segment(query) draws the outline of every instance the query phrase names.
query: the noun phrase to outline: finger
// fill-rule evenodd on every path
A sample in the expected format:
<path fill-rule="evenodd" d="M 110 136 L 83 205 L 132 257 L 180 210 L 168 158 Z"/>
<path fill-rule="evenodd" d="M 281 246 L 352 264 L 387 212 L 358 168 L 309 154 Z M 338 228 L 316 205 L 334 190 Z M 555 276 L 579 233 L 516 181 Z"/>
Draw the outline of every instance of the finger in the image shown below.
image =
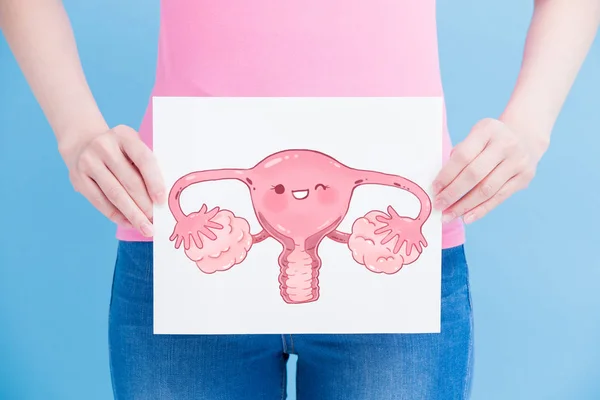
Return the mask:
<path fill-rule="evenodd" d="M 449 158 L 433 182 L 433 186 L 434 194 L 437 194 L 453 181 L 466 166 L 481 153 L 491 139 L 491 129 L 488 130 L 489 120 L 483 120 L 475 125 L 465 140 L 460 143 L 453 149 Z"/>
<path fill-rule="evenodd" d="M 383 223 L 387 225 L 391 219 L 391 217 L 385 216 L 376 216 L 376 220 L 379 222 Z"/>
<path fill-rule="evenodd" d="M 118 180 L 145 215 L 151 221 L 153 212 L 153 204 L 143 179 L 138 170 L 135 166 L 131 164 L 116 143 L 105 144 L 106 147 L 101 155 L 102 159 L 108 168 Z"/>
<path fill-rule="evenodd" d="M 190 248 L 190 234 L 186 235 L 180 235 L 179 238 L 179 242 L 180 244 L 183 243 L 183 246 L 184 250 L 189 250 Z"/>
<path fill-rule="evenodd" d="M 205 204 L 203 204 L 200 209 L 199 212 L 201 214 L 205 214 L 207 209 L 207 205 Z"/>
<path fill-rule="evenodd" d="M 400 218 L 399 214 L 398 214 L 394 208 L 390 205 L 387 209 L 389 216 L 390 214 L 391 219 L 398 218 Z"/>
<path fill-rule="evenodd" d="M 99 167 L 95 168 L 89 177 L 94 180 L 106 196 L 117 209 L 131 222 L 133 226 L 141 232 L 145 237 L 152 237 L 152 226 L 146 216 L 130 196 L 129 194 L 117 179 L 103 164 Z"/>
<path fill-rule="evenodd" d="M 174 238 L 176 238 L 175 247 L 177 249 L 179 249 L 182 243 L 183 239 L 182 237 L 176 234 L 173 235 L 175 235 Z M 172 238 L 171 240 L 173 240 Z M 173 239 L 173 236 L 172 237 Z"/>
<path fill-rule="evenodd" d="M 170 236 L 169 239 L 171 241 L 173 241 L 178 238 L 178 233 L 177 235 L 176 230 L 174 230 Z M 175 245 L 177 249 L 177 241 L 175 244 Z"/>
<path fill-rule="evenodd" d="M 480 154 L 459 173 L 457 177 L 438 194 L 435 199 L 434 206 L 439 210 L 444 210 L 450 207 L 458 201 L 466 194 L 470 191 L 487 176 L 503 161 L 504 157 L 500 144 L 496 144 L 492 141 Z"/>
<path fill-rule="evenodd" d="M 219 206 L 213 208 L 213 209 L 206 213 L 207 217 L 208 220 L 212 219 L 220 210 Z"/>
<path fill-rule="evenodd" d="M 396 234 L 391 231 L 386 235 L 386 237 L 380 242 L 383 246 L 384 245 L 390 242 L 393 238 L 397 236 L 397 234 Z"/>
<path fill-rule="evenodd" d="M 411 253 L 413 248 L 418 252 L 421 253 L 423 250 L 421 246 L 420 242 L 415 242 L 411 247 Z M 410 252 L 409 254 L 406 255 L 410 255 Z"/>
<path fill-rule="evenodd" d="M 206 223 L 206 227 L 208 228 L 217 229 L 223 229 L 223 225 L 220 224 L 213 221 L 209 221 Z"/>
<path fill-rule="evenodd" d="M 402 246 L 405 242 L 407 242 L 406 240 L 402 240 L 399 235 L 398 238 L 398 239 L 394 248 L 394 254 L 397 254 L 400 250 Z"/>
<path fill-rule="evenodd" d="M 378 235 L 387 232 L 391 231 L 391 227 L 390 229 L 389 225 L 387 225 L 382 227 L 381 227 L 375 230 L 374 233 L 374 234 Z M 381 220 L 380 222 L 382 222 Z"/>
<path fill-rule="evenodd" d="M 206 226 L 202 227 L 197 231 L 201 234 L 207 237 L 208 239 L 213 240 L 217 239 L 217 236 L 211 231 L 206 227 L 204 227 Z"/>
<path fill-rule="evenodd" d="M 195 232 L 197 233 L 191 233 L 190 236 L 192 239 L 195 245 L 198 249 L 202 249 L 203 247 L 203 242 L 199 233 L 200 232 Z M 189 245 L 192 245 L 189 242 L 187 250 L 189 250 Z"/>
<path fill-rule="evenodd" d="M 193 241 L 195 244 L 195 241 L 192 234 L 187 234 L 189 235 L 183 236 L 183 242 L 184 248 L 185 250 L 189 250 Z"/>
<path fill-rule="evenodd" d="M 139 171 L 144 182 L 147 191 L 154 202 L 162 205 L 166 200 L 166 191 L 163 177 L 154 154 L 146 144 L 140 140 L 138 133 L 134 130 L 128 127 L 120 127 L 119 132 L 120 144 L 123 151 L 127 157 L 135 166 Z"/>
<path fill-rule="evenodd" d="M 443 222 L 448 222 L 456 218 L 462 217 L 466 213 L 489 199 L 493 196 L 512 178 L 516 175 L 516 169 L 507 160 L 501 163 L 486 177 L 474 188 L 455 204 L 447 209 L 443 217 Z"/>
<path fill-rule="evenodd" d="M 480 219 L 504 201 L 518 190 L 522 188 L 521 180 L 519 174 L 509 180 L 496 194 L 486 201 L 467 213 L 464 218 L 464 222 L 468 224 Z"/>
<path fill-rule="evenodd" d="M 406 255 L 409 256 L 410 256 L 410 255 L 412 251 L 412 247 L 414 246 L 408 245 L 408 244 L 407 242 L 406 251 Z"/>
<path fill-rule="evenodd" d="M 81 186 L 80 192 L 87 198 L 90 203 L 112 222 L 127 228 L 131 228 L 132 226 L 127 219 L 110 201 L 104 194 L 93 180 L 86 176 L 82 176 L 80 180 Z"/>

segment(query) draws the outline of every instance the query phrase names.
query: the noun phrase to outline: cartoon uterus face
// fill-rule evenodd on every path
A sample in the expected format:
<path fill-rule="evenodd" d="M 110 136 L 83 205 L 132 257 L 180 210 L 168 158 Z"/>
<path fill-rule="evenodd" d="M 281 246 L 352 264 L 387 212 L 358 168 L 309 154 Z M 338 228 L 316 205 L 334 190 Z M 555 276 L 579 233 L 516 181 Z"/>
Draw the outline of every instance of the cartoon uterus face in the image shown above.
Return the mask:
<path fill-rule="evenodd" d="M 305 150 L 282 152 L 269 156 L 254 167 L 248 177 L 251 196 L 257 216 L 266 229 L 273 235 L 282 235 L 293 239 L 296 243 L 318 233 L 324 235 L 337 227 L 348 210 L 353 187 L 349 182 L 347 168 L 328 156 Z"/>

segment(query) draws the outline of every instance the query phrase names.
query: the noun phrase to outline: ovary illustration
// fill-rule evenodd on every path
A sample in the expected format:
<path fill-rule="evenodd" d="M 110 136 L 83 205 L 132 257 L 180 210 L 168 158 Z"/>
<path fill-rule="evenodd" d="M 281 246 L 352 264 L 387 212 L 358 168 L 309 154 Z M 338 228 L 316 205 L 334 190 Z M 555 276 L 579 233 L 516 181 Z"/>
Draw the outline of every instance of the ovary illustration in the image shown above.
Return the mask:
<path fill-rule="evenodd" d="M 217 169 L 189 173 L 176 181 L 169 194 L 169 208 L 176 222 L 171 238 L 178 250 L 183 245 L 186 256 L 203 272 L 209 274 L 228 270 L 235 265 L 242 263 L 253 246 L 271 237 L 283 246 L 278 258 L 280 293 L 285 303 L 294 304 L 313 302 L 319 299 L 319 273 L 322 263 L 318 253 L 319 246 L 325 237 L 348 246 L 354 260 L 374 273 L 393 274 L 418 259 L 427 243 L 422 233 L 422 227 L 431 214 L 431 202 L 425 191 L 415 183 L 403 177 L 374 171 L 353 169 L 322 153 L 311 150 L 285 150 L 269 155 L 250 169 Z M 180 196 L 183 190 L 193 184 L 219 180 L 236 180 L 244 184 L 249 190 L 255 214 L 262 230 L 252 234 L 247 220 L 236 215 L 231 211 L 215 207 L 211 209 L 205 204 L 196 212 L 185 215 L 180 206 Z M 354 189 L 362 185 L 384 185 L 408 191 L 418 198 L 421 205 L 419 214 L 414 218 L 402 216 L 390 205 L 386 211 L 371 211 L 354 222 L 350 234 L 336 230 L 347 214 Z"/>

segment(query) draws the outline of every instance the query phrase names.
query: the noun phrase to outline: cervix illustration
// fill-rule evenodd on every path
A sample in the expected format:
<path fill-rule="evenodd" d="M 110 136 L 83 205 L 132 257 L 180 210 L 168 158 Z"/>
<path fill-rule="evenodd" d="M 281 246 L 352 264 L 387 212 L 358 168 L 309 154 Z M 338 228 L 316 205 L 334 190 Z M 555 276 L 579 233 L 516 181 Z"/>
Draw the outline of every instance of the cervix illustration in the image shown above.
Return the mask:
<path fill-rule="evenodd" d="M 400 176 L 366 170 L 353 169 L 322 153 L 311 150 L 296 150 L 292 149 L 271 154 L 249 169 L 221 169 L 193 172 L 182 177 L 175 182 L 169 194 L 169 208 L 176 222 L 171 238 L 178 250 L 183 242 L 186 256 L 203 272 L 209 274 L 226 270 L 243 262 L 252 246 L 269 238 L 275 239 L 284 247 L 278 258 L 280 270 L 279 280 L 281 296 L 286 303 L 295 304 L 313 302 L 319 299 L 319 272 L 322 262 L 318 252 L 320 244 L 325 237 L 348 246 L 355 261 L 375 273 L 394 274 L 404 266 L 416 261 L 428 244 L 421 230 L 431 213 L 431 202 L 426 192 L 414 182 Z M 252 234 L 247 220 L 237 216 L 231 211 L 214 207 L 210 211 L 205 203 L 198 212 L 184 214 L 180 205 L 180 196 L 183 190 L 193 184 L 218 180 L 237 180 L 246 185 L 249 190 L 256 217 L 262 228 L 260 232 Z M 420 201 L 420 213 L 414 218 L 402 216 L 390 205 L 386 212 L 374 210 L 354 222 L 350 233 L 338 231 L 338 227 L 348 211 L 353 192 L 359 185 L 383 185 L 405 190 L 415 195 Z"/>

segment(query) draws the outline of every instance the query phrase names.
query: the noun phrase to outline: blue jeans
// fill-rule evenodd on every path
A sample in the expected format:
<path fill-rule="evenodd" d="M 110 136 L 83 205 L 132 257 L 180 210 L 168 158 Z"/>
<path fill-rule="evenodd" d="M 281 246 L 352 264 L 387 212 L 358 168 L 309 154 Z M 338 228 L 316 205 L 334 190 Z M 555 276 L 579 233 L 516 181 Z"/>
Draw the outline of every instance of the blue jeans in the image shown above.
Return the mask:
<path fill-rule="evenodd" d="M 467 265 L 463 246 L 444 250 L 442 266 L 442 305 L 441 334 L 357 335 L 153 335 L 152 243 L 120 242 L 115 269 L 109 319 L 110 357 L 114 395 L 117 400 L 179 400 L 198 399 L 221 400 L 273 400 L 286 398 L 286 362 L 290 354 L 297 354 L 296 399 L 303 400 L 381 400 L 389 399 L 428 400 L 465 399 L 469 398 L 472 363 L 472 317 Z"/>

